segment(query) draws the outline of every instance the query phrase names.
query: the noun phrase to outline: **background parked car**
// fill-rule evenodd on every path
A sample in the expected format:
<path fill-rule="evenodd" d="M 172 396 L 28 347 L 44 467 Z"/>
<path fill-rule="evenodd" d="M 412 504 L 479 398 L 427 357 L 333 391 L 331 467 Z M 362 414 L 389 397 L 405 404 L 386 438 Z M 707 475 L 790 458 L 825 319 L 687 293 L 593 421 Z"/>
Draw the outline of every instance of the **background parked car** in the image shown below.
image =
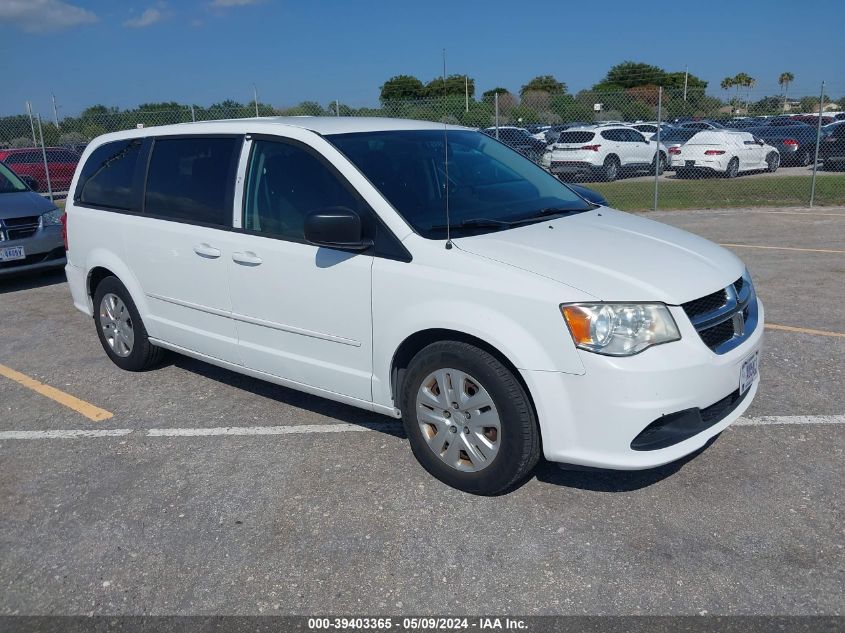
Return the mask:
<path fill-rule="evenodd" d="M 607 181 L 617 180 L 618 176 L 655 169 L 658 160 L 661 172 L 669 160 L 664 146 L 658 147 L 657 142 L 647 139 L 641 132 L 626 126 L 604 126 L 597 127 L 573 128 L 560 133 L 557 142 L 549 146 L 541 161 L 541 165 L 559 177 L 582 175 L 593 175 Z"/>
<path fill-rule="evenodd" d="M 545 141 L 534 137 L 524 128 L 512 126 L 500 126 L 498 129 L 498 139 L 502 142 L 524 155 L 537 163 L 545 150 L 547 145 Z M 490 127 L 481 131 L 490 136 L 496 137 L 496 127 Z"/>
<path fill-rule="evenodd" d="M 817 132 L 816 128 L 796 120 L 788 125 L 781 121 L 767 125 L 750 128 L 746 130 L 775 148 L 779 151 L 782 165 L 810 166 L 815 156 Z"/>
<path fill-rule="evenodd" d="M 682 146 L 700 131 L 696 129 L 675 127 L 661 134 L 661 144 L 666 147 L 667 155 L 669 158 L 667 169 L 675 169 L 671 159 L 674 154 L 679 154 Z"/>
<path fill-rule="evenodd" d="M 41 148 L 21 148 L 17 149 L 0 149 L 0 159 L 19 176 L 28 176 L 34 180 L 33 190 L 44 192 L 48 189 L 47 175 L 45 170 L 44 157 Z M 57 147 L 49 147 L 45 150 L 51 185 L 53 191 L 66 191 L 69 187 L 80 156 L 67 148 Z"/>
<path fill-rule="evenodd" d="M 43 196 L 33 191 L 5 164 L 0 161 L 0 277 L 18 273 L 64 266 L 66 262 L 62 236 L 61 218 L 62 212 L 50 201 Z"/>
<path fill-rule="evenodd" d="M 697 121 L 692 121 L 681 123 L 680 127 L 691 129 L 704 130 L 708 130 L 725 129 L 725 126 L 718 122 L 714 121 L 708 121 L 701 120 Z"/>
<path fill-rule="evenodd" d="M 828 126 L 825 131 L 825 134 L 820 143 L 819 152 L 819 157 L 822 162 L 826 170 L 841 169 L 845 168 L 845 120 L 833 124 Z"/>
<path fill-rule="evenodd" d="M 679 177 L 687 177 L 709 173 L 715 173 L 733 179 L 742 172 L 759 171 L 775 172 L 780 164 L 780 155 L 776 149 L 750 133 L 730 130 L 705 130 L 697 133 L 681 147 L 680 151 L 671 155 L 671 161 Z"/>

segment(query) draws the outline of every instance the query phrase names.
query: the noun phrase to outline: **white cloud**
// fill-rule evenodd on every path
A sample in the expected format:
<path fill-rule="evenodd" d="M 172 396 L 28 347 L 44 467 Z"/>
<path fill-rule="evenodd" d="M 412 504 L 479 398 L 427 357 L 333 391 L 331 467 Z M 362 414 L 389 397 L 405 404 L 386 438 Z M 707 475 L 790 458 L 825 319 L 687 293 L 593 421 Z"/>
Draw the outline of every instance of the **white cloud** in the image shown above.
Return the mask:
<path fill-rule="evenodd" d="M 262 0 L 214 0 L 211 2 L 211 6 L 216 7 L 227 7 L 244 6 L 257 4 Z"/>
<path fill-rule="evenodd" d="M 126 20 L 123 24 L 127 27 L 134 28 L 141 28 L 149 26 L 162 20 L 163 16 L 162 12 L 158 9 L 154 8 L 147 8 L 140 16 Z"/>
<path fill-rule="evenodd" d="M 59 30 L 98 21 L 98 17 L 92 12 L 77 6 L 58 0 L 0 0 L 0 24 L 6 24 L 15 26 L 29 32 L 42 32 Z"/>

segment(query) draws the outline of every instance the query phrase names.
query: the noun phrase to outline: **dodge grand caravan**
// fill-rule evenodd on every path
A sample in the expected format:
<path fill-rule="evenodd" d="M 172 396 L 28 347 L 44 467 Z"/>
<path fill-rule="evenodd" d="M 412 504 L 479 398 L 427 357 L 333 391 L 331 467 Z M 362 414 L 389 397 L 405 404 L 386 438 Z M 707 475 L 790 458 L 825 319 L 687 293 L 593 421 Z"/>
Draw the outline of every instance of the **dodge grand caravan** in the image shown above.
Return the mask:
<path fill-rule="evenodd" d="M 612 469 L 643 469 L 668 463 L 699 449 L 747 409 L 759 385 L 758 368 L 764 313 L 744 264 L 728 251 L 690 233 L 588 202 L 534 163 L 489 136 L 468 129 L 412 120 L 336 118 L 276 118 L 207 122 L 134 130 L 101 136 L 87 147 L 74 178 L 67 207 L 68 279 L 75 307 L 92 317 L 105 352 L 118 367 L 136 372 L 154 366 L 167 349 L 232 370 L 403 420 L 413 453 L 427 471 L 453 487 L 479 494 L 502 493 L 527 476 L 542 454 L 551 461 Z"/>

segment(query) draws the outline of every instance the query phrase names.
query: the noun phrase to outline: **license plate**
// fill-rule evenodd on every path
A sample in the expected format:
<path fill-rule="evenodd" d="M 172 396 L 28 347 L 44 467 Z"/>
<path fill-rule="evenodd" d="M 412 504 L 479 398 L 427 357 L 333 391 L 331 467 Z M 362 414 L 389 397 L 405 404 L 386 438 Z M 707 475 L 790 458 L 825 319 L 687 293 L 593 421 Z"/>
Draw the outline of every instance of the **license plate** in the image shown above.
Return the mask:
<path fill-rule="evenodd" d="M 695 165 L 695 160 L 686 160 L 685 162 L 685 166 L 688 167 L 694 167 Z"/>
<path fill-rule="evenodd" d="M 758 375 L 759 363 L 759 350 L 743 361 L 740 371 L 739 384 L 739 391 L 741 395 L 749 389 Z"/>
<path fill-rule="evenodd" d="M 25 250 L 23 246 L 13 246 L 7 247 L 0 248 L 0 261 L 11 261 L 25 259 Z"/>

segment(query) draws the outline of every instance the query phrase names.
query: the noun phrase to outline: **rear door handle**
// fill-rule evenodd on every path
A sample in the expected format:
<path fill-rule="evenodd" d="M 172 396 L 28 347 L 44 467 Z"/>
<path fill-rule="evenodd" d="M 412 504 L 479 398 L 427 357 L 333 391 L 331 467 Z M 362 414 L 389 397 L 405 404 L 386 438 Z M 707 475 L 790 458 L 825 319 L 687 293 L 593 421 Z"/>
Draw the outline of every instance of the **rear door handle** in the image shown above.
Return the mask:
<path fill-rule="evenodd" d="M 193 249 L 196 254 L 202 257 L 213 259 L 218 258 L 222 255 L 220 249 L 215 248 L 206 243 L 202 243 L 197 245 L 194 245 Z"/>
<path fill-rule="evenodd" d="M 248 266 L 257 266 L 261 264 L 263 260 L 253 252 L 249 251 L 243 252 L 234 252 L 232 255 L 232 259 L 237 263 Z"/>

